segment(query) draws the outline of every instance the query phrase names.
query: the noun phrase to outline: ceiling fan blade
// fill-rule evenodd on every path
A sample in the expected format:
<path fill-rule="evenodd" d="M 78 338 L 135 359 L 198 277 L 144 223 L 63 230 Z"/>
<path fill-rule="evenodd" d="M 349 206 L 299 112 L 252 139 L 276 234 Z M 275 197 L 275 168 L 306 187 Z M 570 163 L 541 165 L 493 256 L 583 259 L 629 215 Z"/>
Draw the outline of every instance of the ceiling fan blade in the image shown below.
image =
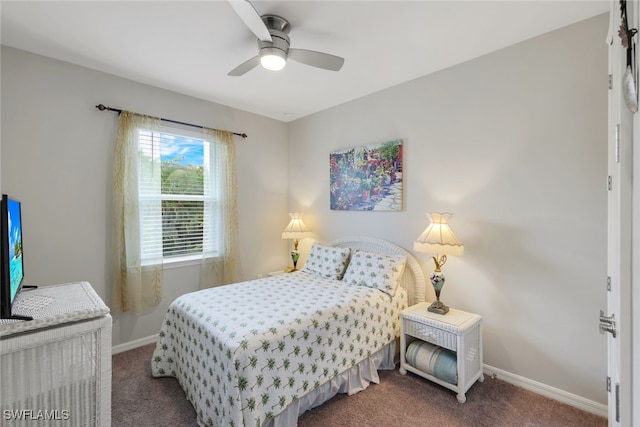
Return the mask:
<path fill-rule="evenodd" d="M 226 75 L 230 76 L 241 76 L 256 67 L 260 62 L 259 56 L 255 56 L 241 64 L 232 70 Z"/>
<path fill-rule="evenodd" d="M 315 67 L 333 71 L 339 71 L 344 63 L 344 58 L 316 51 L 300 49 L 289 49 L 288 58 L 301 63 Z"/>
<path fill-rule="evenodd" d="M 259 40 L 271 42 L 272 39 L 268 29 L 264 23 L 261 17 L 250 2 L 246 0 L 229 0 L 230 4 L 245 24 L 256 36 Z"/>

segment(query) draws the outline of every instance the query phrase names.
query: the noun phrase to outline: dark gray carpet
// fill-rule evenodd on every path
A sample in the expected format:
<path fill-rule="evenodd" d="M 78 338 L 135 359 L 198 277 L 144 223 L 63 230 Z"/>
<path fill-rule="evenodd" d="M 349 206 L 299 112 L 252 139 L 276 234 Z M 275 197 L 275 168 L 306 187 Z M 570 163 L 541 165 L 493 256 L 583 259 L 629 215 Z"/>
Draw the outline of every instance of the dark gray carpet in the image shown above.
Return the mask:
<path fill-rule="evenodd" d="M 497 379 L 486 378 L 484 382 L 473 385 L 467 394 L 467 401 L 463 404 L 458 403 L 454 393 L 412 374 L 403 376 L 396 371 L 380 371 L 381 383 L 372 385 L 365 390 L 352 396 L 339 395 L 319 407 L 305 413 L 299 420 L 299 427 L 423 426 L 452 427 L 526 427 L 607 427 L 607 420 L 517 387 Z M 150 362 L 154 345 L 147 345 L 142 347 L 113 356 L 112 405 L 112 425 L 116 427 L 197 426 L 195 412 L 176 380 L 172 378 L 152 378 L 150 371 Z"/>

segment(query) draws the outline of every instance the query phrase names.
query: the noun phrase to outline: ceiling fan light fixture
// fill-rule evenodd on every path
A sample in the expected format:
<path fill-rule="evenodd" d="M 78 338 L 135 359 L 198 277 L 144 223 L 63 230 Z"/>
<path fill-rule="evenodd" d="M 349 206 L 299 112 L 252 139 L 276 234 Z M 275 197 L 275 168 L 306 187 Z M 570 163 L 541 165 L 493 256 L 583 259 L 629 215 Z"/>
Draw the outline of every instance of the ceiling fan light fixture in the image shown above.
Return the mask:
<path fill-rule="evenodd" d="M 283 69 L 286 65 L 286 57 L 285 53 L 281 50 L 276 48 L 262 48 L 260 51 L 260 62 L 263 67 L 268 70 L 274 71 L 278 71 Z"/>
<path fill-rule="evenodd" d="M 258 54 L 235 68 L 228 73 L 229 76 L 240 76 L 260 65 L 267 70 L 278 71 L 283 69 L 289 60 L 325 70 L 339 71 L 344 63 L 344 58 L 321 52 L 303 49 L 290 49 L 290 43 L 289 32 L 291 28 L 288 21 L 280 16 L 268 14 L 260 16 L 249 0 L 242 1 L 236 0 L 230 0 L 234 9 L 245 24 L 254 34 L 257 38 Z"/>

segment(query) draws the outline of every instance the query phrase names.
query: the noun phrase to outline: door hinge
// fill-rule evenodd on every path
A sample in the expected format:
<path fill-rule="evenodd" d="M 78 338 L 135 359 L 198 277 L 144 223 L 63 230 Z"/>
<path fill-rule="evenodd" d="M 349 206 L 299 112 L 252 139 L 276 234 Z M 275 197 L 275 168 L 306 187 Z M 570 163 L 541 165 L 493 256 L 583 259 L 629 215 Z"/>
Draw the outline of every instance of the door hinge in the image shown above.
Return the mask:
<path fill-rule="evenodd" d="M 620 384 L 616 382 L 615 391 L 615 406 L 616 404 L 615 412 L 616 422 L 619 423 L 620 421 Z M 607 392 L 611 392 L 611 377 L 607 376 Z"/>
<path fill-rule="evenodd" d="M 611 278 L 609 275 L 607 278 L 607 291 L 610 292 L 611 292 Z"/>
<path fill-rule="evenodd" d="M 611 90 L 612 88 L 612 80 L 613 82 L 612 74 L 609 74 L 608 77 L 608 89 Z"/>
<path fill-rule="evenodd" d="M 616 385 L 616 422 L 620 424 L 620 385 L 618 382 Z"/>
<path fill-rule="evenodd" d="M 609 175 L 607 179 L 607 183 L 608 191 L 612 191 L 612 177 Z"/>
<path fill-rule="evenodd" d="M 616 163 L 620 163 L 620 125 L 618 124 L 616 125 L 615 136 L 615 155 Z"/>

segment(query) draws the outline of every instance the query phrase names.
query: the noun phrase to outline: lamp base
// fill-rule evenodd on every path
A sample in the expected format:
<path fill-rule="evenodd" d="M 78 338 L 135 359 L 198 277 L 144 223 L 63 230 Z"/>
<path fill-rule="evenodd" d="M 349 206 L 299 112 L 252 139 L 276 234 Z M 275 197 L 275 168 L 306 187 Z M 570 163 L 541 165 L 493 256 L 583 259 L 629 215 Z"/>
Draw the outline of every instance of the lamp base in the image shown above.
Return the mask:
<path fill-rule="evenodd" d="M 433 312 L 441 315 L 445 315 L 449 310 L 449 307 L 444 304 L 440 301 L 434 301 L 428 308 L 428 312 Z"/>
<path fill-rule="evenodd" d="M 291 254 L 292 259 L 293 263 L 293 267 L 292 271 L 296 271 L 297 269 L 297 263 L 299 259 L 299 254 L 297 251 L 297 240 L 296 243 L 296 250 L 292 251 Z"/>
<path fill-rule="evenodd" d="M 437 267 L 430 277 L 430 280 L 434 288 L 436 296 L 436 300 L 428 307 L 428 311 L 436 313 L 442 315 L 446 314 L 450 309 L 440 301 L 440 294 L 443 287 L 445 283 L 445 279 L 444 274 L 440 271 L 439 266 L 441 266 L 443 262 L 439 264 L 434 256 L 434 261 L 436 261 L 436 265 Z M 443 256 L 445 260 L 445 262 L 447 257 Z"/>

